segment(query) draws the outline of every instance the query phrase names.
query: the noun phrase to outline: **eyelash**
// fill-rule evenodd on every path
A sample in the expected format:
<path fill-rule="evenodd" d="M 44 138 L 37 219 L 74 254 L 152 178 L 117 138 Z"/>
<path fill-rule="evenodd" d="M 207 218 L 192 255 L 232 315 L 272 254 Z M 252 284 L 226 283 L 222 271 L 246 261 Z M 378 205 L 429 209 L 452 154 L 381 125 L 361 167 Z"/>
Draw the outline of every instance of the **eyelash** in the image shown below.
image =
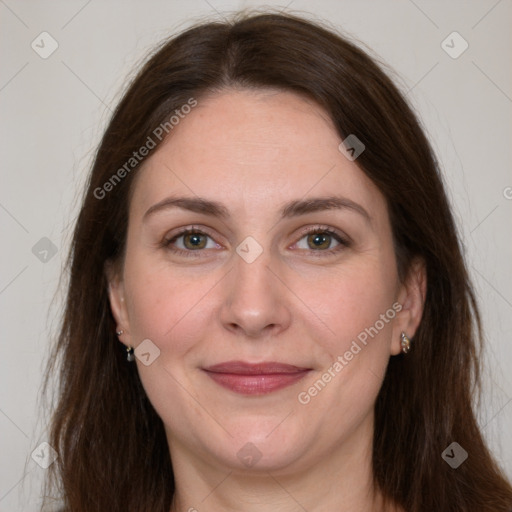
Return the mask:
<path fill-rule="evenodd" d="M 316 256 L 314 257 L 320 257 L 337 253 L 345 248 L 349 247 L 351 244 L 349 240 L 341 235 L 340 233 L 329 226 L 317 226 L 313 228 L 308 228 L 300 232 L 300 236 L 296 243 L 306 236 L 314 234 L 325 234 L 334 238 L 340 244 L 333 249 L 323 250 L 308 250 Z M 192 226 L 181 231 L 169 239 L 164 239 L 161 245 L 163 247 L 178 255 L 189 257 L 201 257 L 200 254 L 205 249 L 191 250 L 185 250 L 174 247 L 171 245 L 179 238 L 188 234 L 197 234 L 207 236 L 213 240 L 212 236 L 201 229 Z"/>

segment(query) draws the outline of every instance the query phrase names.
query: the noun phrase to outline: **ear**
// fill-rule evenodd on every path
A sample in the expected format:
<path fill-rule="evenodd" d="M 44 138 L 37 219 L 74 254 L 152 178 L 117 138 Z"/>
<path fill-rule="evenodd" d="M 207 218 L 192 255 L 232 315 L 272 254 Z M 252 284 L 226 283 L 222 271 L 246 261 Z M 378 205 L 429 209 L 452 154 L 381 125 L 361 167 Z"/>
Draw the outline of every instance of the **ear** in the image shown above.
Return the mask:
<path fill-rule="evenodd" d="M 427 285 L 427 276 L 425 264 L 423 260 L 415 259 L 411 265 L 405 280 L 400 286 L 397 301 L 401 308 L 399 312 L 397 313 L 393 327 L 393 336 L 391 348 L 392 355 L 398 355 L 401 351 L 401 333 L 404 332 L 409 338 L 413 338 L 420 323 L 422 317 L 426 297 Z"/>
<path fill-rule="evenodd" d="M 105 264 L 105 272 L 108 284 L 108 293 L 111 310 L 117 325 L 116 329 L 122 330 L 123 334 L 119 336 L 120 341 L 126 345 L 130 345 L 130 329 L 129 318 L 126 305 L 124 293 L 124 285 L 121 274 L 116 264 L 110 261 Z"/>

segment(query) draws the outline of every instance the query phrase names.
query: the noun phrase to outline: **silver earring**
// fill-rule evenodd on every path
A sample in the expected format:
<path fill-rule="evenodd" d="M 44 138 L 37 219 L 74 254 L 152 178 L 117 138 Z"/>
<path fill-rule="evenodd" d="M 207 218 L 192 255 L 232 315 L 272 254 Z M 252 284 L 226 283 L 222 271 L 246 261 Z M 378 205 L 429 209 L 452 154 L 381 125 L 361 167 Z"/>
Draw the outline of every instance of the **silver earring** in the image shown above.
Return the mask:
<path fill-rule="evenodd" d="M 135 358 L 134 354 L 134 350 L 133 347 L 126 347 L 127 357 L 127 361 L 129 362 L 133 362 Z"/>
<path fill-rule="evenodd" d="M 116 330 L 116 335 L 119 336 L 123 334 L 124 332 L 123 330 L 119 329 L 120 330 Z"/>
<path fill-rule="evenodd" d="M 411 341 L 409 337 L 403 332 L 401 334 L 401 349 L 404 354 L 406 354 L 410 351 L 411 345 Z"/>

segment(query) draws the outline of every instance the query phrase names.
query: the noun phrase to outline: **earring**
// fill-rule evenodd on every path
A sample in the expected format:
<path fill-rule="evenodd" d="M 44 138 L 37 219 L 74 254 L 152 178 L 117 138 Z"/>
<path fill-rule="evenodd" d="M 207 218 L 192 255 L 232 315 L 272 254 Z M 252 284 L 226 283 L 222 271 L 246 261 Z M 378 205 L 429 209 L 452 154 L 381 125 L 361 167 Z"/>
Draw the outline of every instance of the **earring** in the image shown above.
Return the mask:
<path fill-rule="evenodd" d="M 126 347 L 126 357 L 128 362 L 130 362 L 134 361 L 135 357 L 134 355 L 134 351 L 133 347 Z M 121 329 L 116 330 L 116 336 L 120 336 L 125 332 Z"/>
<path fill-rule="evenodd" d="M 410 351 L 411 345 L 411 341 L 409 337 L 403 332 L 401 334 L 401 348 L 403 353 L 406 354 Z"/>
<path fill-rule="evenodd" d="M 127 361 L 129 362 L 133 362 L 135 358 L 134 354 L 134 350 L 133 347 L 126 347 L 127 357 Z"/>

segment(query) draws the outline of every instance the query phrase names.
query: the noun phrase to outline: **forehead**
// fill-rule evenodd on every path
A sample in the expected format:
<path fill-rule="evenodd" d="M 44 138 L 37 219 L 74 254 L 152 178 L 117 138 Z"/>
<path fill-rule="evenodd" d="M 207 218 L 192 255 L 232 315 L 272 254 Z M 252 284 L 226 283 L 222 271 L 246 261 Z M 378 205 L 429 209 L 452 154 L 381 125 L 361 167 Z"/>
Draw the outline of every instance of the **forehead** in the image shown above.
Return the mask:
<path fill-rule="evenodd" d="M 276 209 L 288 201 L 312 195 L 341 194 L 372 209 L 385 209 L 385 201 L 376 187 L 354 162 L 347 159 L 339 150 L 341 139 L 327 113 L 313 102 L 293 93 L 278 91 L 229 90 L 198 100 L 198 105 L 175 126 L 170 135 L 146 161 L 138 172 L 133 197 L 133 209 L 140 215 L 153 204 L 174 193 L 210 197 L 227 204 L 234 211 L 261 215 L 267 211 Z"/>

